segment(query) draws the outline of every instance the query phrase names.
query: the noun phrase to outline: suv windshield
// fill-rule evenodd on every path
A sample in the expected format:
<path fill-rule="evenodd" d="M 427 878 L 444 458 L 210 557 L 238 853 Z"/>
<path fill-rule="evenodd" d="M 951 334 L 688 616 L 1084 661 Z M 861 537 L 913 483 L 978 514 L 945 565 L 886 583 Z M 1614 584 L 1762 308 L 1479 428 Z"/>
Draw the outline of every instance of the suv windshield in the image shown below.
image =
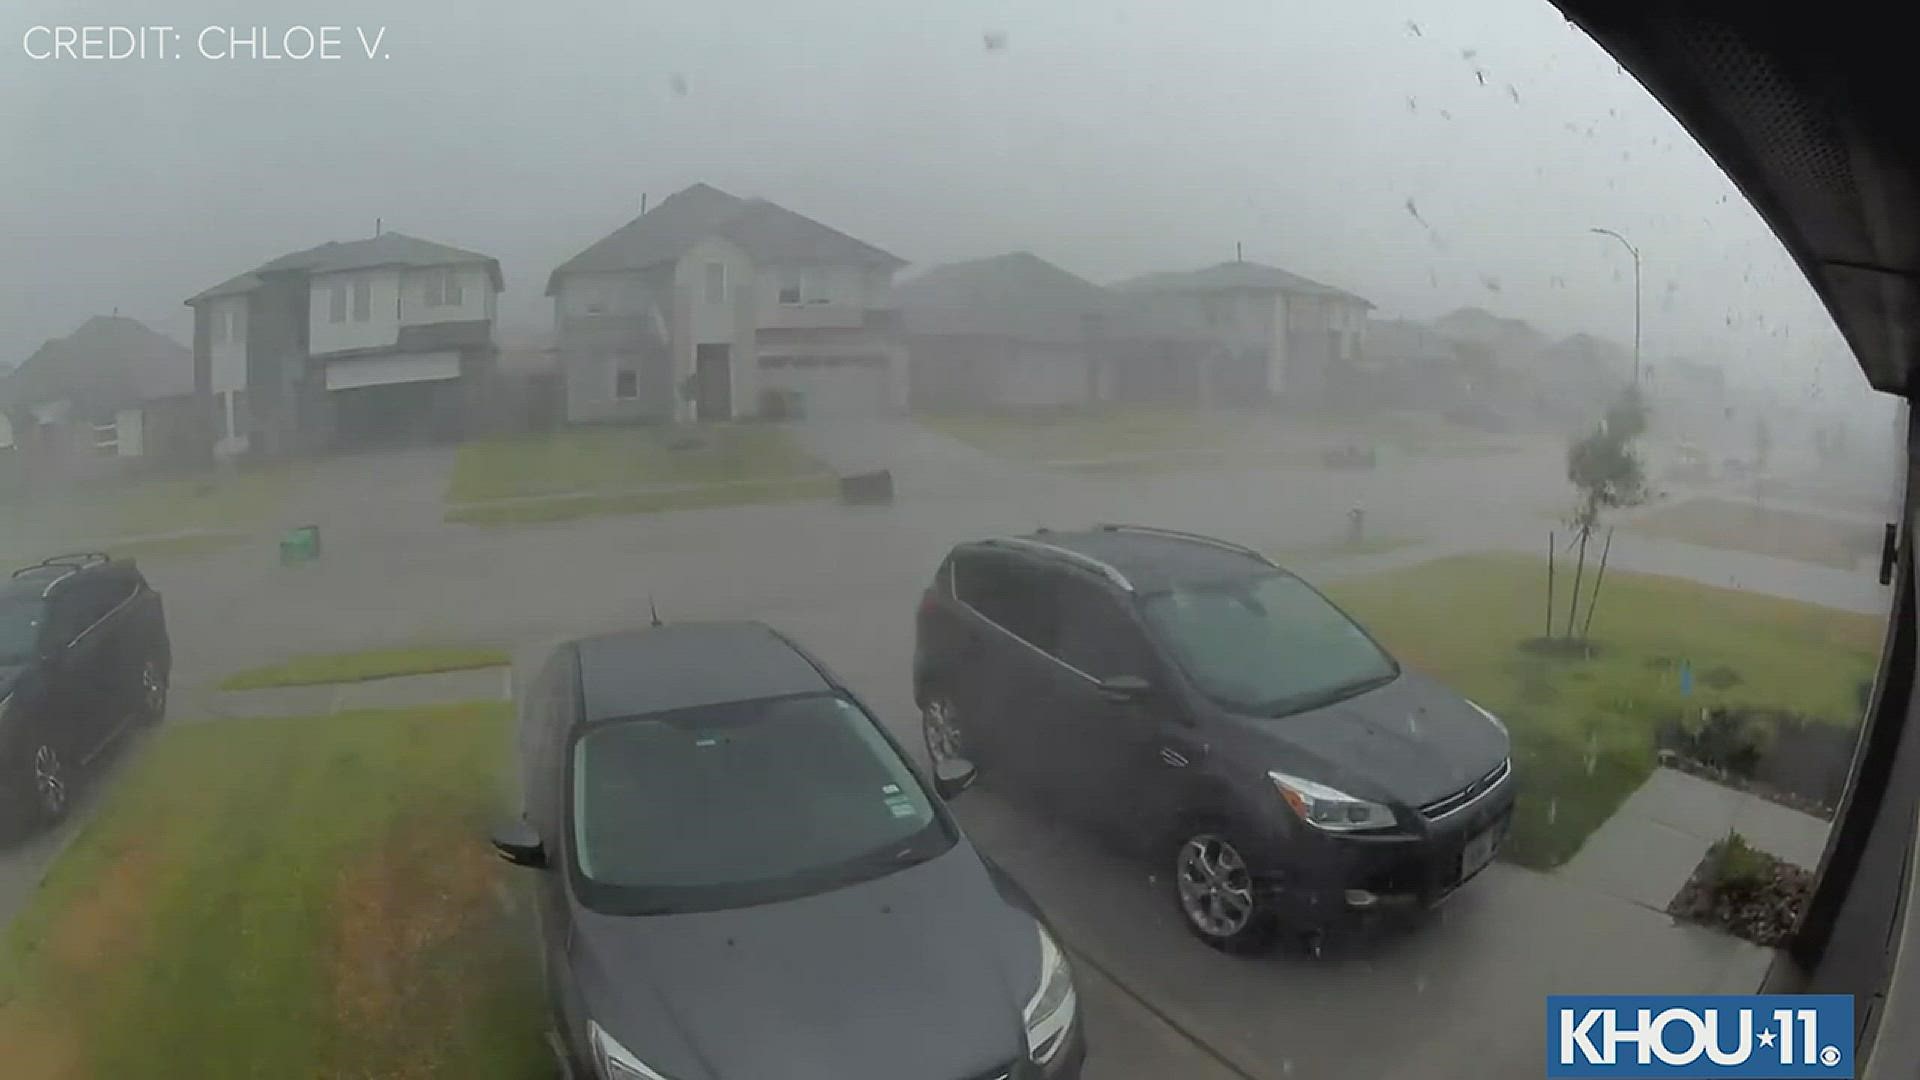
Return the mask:
<path fill-rule="evenodd" d="M 1289 574 L 1274 573 L 1225 581 L 1181 584 L 1144 600 L 1141 607 L 1151 631 L 1172 651 L 1180 665 L 1205 693 L 1231 708 L 1263 715 L 1284 715 L 1336 701 L 1390 681 L 1399 672 L 1396 663 L 1356 624 L 1305 582 Z"/>
<path fill-rule="evenodd" d="M 24 663 L 32 658 L 36 649 L 45 614 L 45 602 L 35 598 L 0 598 L 0 665 L 14 665 Z"/>
<path fill-rule="evenodd" d="M 857 705 L 838 696 L 819 695 L 707 707 L 595 726 L 575 742 L 573 754 L 573 858 L 586 903 L 596 908 L 655 913 L 736 907 L 799 896 L 870 878 L 945 851 L 954 841 L 915 776 Z"/>

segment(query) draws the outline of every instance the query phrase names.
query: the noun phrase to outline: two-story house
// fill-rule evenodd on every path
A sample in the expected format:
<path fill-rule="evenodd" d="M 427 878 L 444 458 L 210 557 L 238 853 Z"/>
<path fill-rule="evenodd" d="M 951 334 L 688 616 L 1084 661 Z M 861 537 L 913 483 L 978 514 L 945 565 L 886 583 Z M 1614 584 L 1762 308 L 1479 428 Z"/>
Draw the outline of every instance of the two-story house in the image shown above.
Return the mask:
<path fill-rule="evenodd" d="M 249 448 L 269 454 L 459 437 L 487 391 L 493 368 L 496 302 L 504 282 L 496 259 L 389 231 L 365 240 L 327 243 L 275 259 L 188 299 L 195 312 L 195 388 L 212 403 L 216 450 L 229 455 Z"/>
<path fill-rule="evenodd" d="M 130 465 L 167 467 L 197 464 L 205 459 L 189 349 L 129 317 L 110 315 L 90 318 L 68 336 L 47 341 L 17 368 L 0 376 L 0 450 L 12 448 L 21 465 L 41 480 Z"/>
<path fill-rule="evenodd" d="M 766 200 L 742 199 L 700 183 L 682 190 L 560 265 L 549 279 L 569 420 L 579 422 L 625 420 L 722 420 L 751 415 L 870 415 L 904 408 L 907 389 L 905 358 L 890 297 L 892 276 L 904 260 Z"/>
<path fill-rule="evenodd" d="M 1361 356 L 1368 312 L 1374 305 L 1359 296 L 1274 267 L 1247 261 L 1232 261 L 1189 272 L 1154 273 L 1120 283 L 1114 288 L 1139 296 L 1150 316 L 1199 330 L 1223 346 L 1205 377 L 1203 400 L 1213 403 L 1266 399 L 1312 406 L 1325 402 L 1334 381 L 1345 376 Z"/>
<path fill-rule="evenodd" d="M 1048 409 L 1102 402 L 1196 401 L 1201 375 L 1220 348 L 1194 329 L 1149 318 L 1134 299 L 1098 286 L 1032 254 L 1019 252 L 934 267 L 895 288 L 911 362 L 911 406 L 917 410 Z"/>

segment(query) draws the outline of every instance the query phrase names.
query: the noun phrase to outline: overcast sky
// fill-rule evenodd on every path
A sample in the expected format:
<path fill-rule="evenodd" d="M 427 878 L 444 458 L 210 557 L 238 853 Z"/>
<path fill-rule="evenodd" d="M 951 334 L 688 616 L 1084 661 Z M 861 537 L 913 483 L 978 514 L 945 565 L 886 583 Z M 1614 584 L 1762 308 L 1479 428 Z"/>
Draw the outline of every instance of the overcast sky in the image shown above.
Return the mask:
<path fill-rule="evenodd" d="M 1024 248 L 1098 281 L 1246 256 L 1365 294 L 1388 316 L 1432 317 L 1467 303 L 1530 320 L 1555 335 L 1581 330 L 1631 340 L 1632 263 L 1595 225 L 1624 232 L 1644 254 L 1647 356 L 1696 355 L 1787 386 L 1861 381 L 1826 315 L 1775 240 L 1712 163 L 1636 83 L 1542 0 L 1337 4 L 1259 0 L 911 3 L 883 0 L 742 3 L 569 0 L 541 3 L 143 0 L 82 4 L 10 0 L 0 70 L 0 356 L 16 364 L 43 340 L 113 307 L 187 339 L 185 296 L 285 251 L 389 228 L 497 255 L 508 278 L 501 319 L 509 333 L 548 326 L 544 276 L 558 262 L 673 191 L 697 181 L 772 199 L 925 266 Z M 30 26 L 173 25 L 179 59 L 30 60 Z M 345 26 L 341 61 L 206 60 L 197 54 L 200 29 L 263 25 L 273 43 L 291 26 Z M 383 59 L 364 60 L 354 28 L 384 28 Z"/>

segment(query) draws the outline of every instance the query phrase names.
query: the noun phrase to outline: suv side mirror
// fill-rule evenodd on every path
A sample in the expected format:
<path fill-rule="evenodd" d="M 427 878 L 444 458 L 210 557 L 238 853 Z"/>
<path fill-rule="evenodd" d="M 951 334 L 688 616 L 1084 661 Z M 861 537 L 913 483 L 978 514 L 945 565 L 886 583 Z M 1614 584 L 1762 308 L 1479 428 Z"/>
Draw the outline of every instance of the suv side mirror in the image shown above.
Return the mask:
<path fill-rule="evenodd" d="M 974 784 L 978 775 L 976 766 L 970 761 L 959 758 L 951 758 L 936 764 L 934 772 L 935 790 L 943 800 L 953 800 Z"/>
<path fill-rule="evenodd" d="M 495 828 L 492 838 L 492 843 L 498 855 L 506 861 L 515 865 L 533 868 L 543 868 L 547 866 L 547 857 L 541 838 L 530 825 L 521 818 Z"/>
<path fill-rule="evenodd" d="M 1152 685 L 1145 679 L 1135 675 L 1118 675 L 1101 680 L 1098 685 L 1099 692 L 1109 700 L 1117 702 L 1134 702 L 1143 699 L 1152 692 Z"/>

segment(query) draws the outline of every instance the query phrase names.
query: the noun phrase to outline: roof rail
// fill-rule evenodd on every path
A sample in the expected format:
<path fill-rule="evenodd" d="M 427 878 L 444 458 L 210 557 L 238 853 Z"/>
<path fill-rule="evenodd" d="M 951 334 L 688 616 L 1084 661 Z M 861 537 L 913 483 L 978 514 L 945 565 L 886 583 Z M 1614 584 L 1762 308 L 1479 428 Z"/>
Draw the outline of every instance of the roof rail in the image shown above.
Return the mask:
<path fill-rule="evenodd" d="M 1054 544 L 1032 539 L 1013 537 L 1001 537 L 987 540 L 987 544 L 1012 547 L 1063 559 L 1100 575 L 1122 590 L 1130 592 L 1134 591 L 1134 586 L 1127 577 L 1112 565 L 1094 557 Z"/>
<path fill-rule="evenodd" d="M 1122 523 L 1100 523 L 1098 529 L 1107 532 L 1129 532 L 1169 537 L 1199 543 L 1247 556 L 1269 566 L 1277 565 L 1266 554 L 1254 548 L 1202 534 L 1153 526 Z"/>
<path fill-rule="evenodd" d="M 75 570 L 94 565 L 110 562 L 112 558 L 105 552 L 77 552 L 48 557 L 38 563 L 15 570 L 11 576 L 17 578 L 41 570 L 52 568 Z"/>

